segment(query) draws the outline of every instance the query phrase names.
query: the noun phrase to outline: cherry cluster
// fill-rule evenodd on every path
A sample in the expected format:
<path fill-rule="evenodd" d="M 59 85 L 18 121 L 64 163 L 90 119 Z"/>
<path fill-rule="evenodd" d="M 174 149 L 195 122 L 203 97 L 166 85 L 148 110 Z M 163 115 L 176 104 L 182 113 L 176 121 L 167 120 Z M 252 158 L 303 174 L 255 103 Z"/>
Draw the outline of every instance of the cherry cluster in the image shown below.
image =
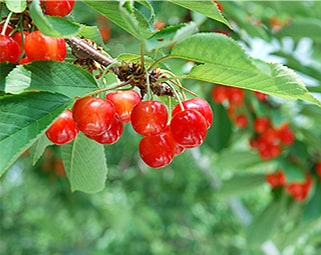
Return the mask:
<path fill-rule="evenodd" d="M 64 38 L 58 38 L 47 36 L 42 33 L 38 30 L 31 32 L 32 28 L 29 26 L 25 26 L 21 31 L 21 26 L 8 23 L 9 24 L 0 24 L 0 47 L 1 51 L 0 56 L 0 62 L 10 62 L 16 64 L 25 64 L 37 60 L 50 60 L 63 61 L 66 56 L 66 46 Z M 76 0 L 58 1 L 51 1 L 41 0 L 41 6 L 44 14 L 51 16 L 58 16 L 62 17 L 68 15 L 72 10 Z"/>
<path fill-rule="evenodd" d="M 88 96 L 78 99 L 73 106 L 72 110 L 67 110 L 61 114 L 58 118 L 49 128 L 46 132 L 47 138 L 56 144 L 65 144 L 71 142 L 77 135 L 79 131 L 83 132 L 88 138 L 92 139 L 101 144 L 113 144 L 117 142 L 123 133 L 124 124 L 130 122 L 134 130 L 139 134 L 143 136 L 139 144 L 139 153 L 144 162 L 151 167 L 156 168 L 160 168 L 169 165 L 176 156 L 181 154 L 185 148 L 193 148 L 201 145 L 206 137 L 207 129 L 211 126 L 213 119 L 213 114 L 210 106 L 203 98 L 194 98 L 184 101 L 173 108 L 170 119 L 166 105 L 159 101 L 155 100 L 150 100 L 142 101 L 139 93 L 135 90 L 120 90 L 122 91 L 111 92 L 107 94 L 105 99 Z"/>
<path fill-rule="evenodd" d="M 294 182 L 288 183 L 285 175 L 283 171 L 281 170 L 275 171 L 277 172 L 267 174 L 266 176 L 266 180 L 269 185 L 273 188 L 285 188 L 285 192 L 295 199 L 296 200 L 301 201 L 306 199 L 311 189 L 313 183 L 313 179 L 311 175 L 310 174 L 306 174 L 305 179 L 303 182 L 296 181 Z"/>

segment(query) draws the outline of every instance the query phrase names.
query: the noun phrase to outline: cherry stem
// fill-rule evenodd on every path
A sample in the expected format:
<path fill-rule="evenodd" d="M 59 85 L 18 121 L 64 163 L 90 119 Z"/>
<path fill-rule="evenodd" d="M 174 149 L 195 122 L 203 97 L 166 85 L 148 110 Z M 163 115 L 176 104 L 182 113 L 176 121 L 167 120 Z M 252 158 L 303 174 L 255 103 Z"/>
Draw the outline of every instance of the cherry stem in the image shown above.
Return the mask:
<path fill-rule="evenodd" d="M 131 79 L 127 81 L 116 85 L 111 87 L 105 88 L 101 88 L 86 94 L 84 97 L 86 96 L 90 96 L 98 94 L 112 90 L 120 88 L 125 86 L 131 83 L 132 81 Z"/>
<path fill-rule="evenodd" d="M 10 12 L 7 17 L 2 30 L 1 33 L 1 35 L 5 35 L 6 30 L 9 24 L 11 17 L 13 13 L 14 12 Z"/>
<path fill-rule="evenodd" d="M 152 70 L 154 68 L 161 62 L 168 59 L 173 58 L 174 58 L 174 57 L 170 55 L 165 55 L 167 56 L 164 56 L 160 58 L 153 63 L 149 66 L 148 71 Z"/>

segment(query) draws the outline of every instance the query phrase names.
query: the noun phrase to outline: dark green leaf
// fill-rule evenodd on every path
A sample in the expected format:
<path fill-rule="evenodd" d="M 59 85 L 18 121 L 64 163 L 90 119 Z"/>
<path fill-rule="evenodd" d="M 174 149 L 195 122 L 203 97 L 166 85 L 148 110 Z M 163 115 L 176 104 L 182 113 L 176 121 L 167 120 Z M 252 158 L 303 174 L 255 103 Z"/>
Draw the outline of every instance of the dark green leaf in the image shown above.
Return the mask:
<path fill-rule="evenodd" d="M 0 176 L 18 159 L 19 155 L 34 143 L 48 127 L 56 117 L 60 115 L 68 106 L 71 102 L 70 98 L 63 95 L 44 92 L 30 92 L 17 95 L 0 96 L 0 147 L 1 151 L 0 164 Z"/>
<path fill-rule="evenodd" d="M 6 77 L 15 66 L 15 65 L 11 63 L 7 63 L 1 62 L 0 65 L 0 92 L 3 91 L 4 93 L 5 89 L 5 81 Z"/>
<path fill-rule="evenodd" d="M 61 151 L 63 160 L 71 187 L 72 191 L 79 190 L 88 193 L 95 193 L 101 191 L 105 187 L 105 183 L 107 176 L 107 167 L 104 149 L 103 145 L 98 143 L 95 141 L 88 138 L 83 134 L 79 133 L 75 140 L 72 143 L 61 146 Z"/>
<path fill-rule="evenodd" d="M 43 133 L 39 138 L 30 148 L 30 153 L 32 161 L 32 164 L 35 165 L 42 155 L 45 150 L 47 146 L 51 145 L 52 143 L 47 137 L 45 133 Z"/>
<path fill-rule="evenodd" d="M 6 82 L 6 92 L 16 94 L 26 90 L 35 90 L 55 92 L 65 95 L 69 97 L 81 96 L 97 88 L 94 78 L 87 72 L 75 65 L 66 62 L 46 61 L 35 61 L 30 64 L 17 66 L 8 76 Z"/>

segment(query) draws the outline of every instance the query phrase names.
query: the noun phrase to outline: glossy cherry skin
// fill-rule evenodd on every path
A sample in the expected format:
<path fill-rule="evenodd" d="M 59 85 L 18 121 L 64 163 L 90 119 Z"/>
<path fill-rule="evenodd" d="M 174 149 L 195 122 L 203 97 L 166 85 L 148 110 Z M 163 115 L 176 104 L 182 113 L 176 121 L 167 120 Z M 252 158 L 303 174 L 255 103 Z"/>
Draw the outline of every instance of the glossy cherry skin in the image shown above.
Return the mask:
<path fill-rule="evenodd" d="M 47 36 L 43 34 L 38 30 L 31 33 L 25 38 L 25 49 L 26 55 L 31 61 L 38 60 L 50 60 L 63 61 L 66 56 L 66 46 L 65 42 L 63 38 L 58 38 Z"/>
<path fill-rule="evenodd" d="M 207 127 L 208 129 L 211 125 L 213 121 L 213 114 L 212 110 L 210 106 L 206 100 L 202 98 L 193 98 L 182 102 L 182 104 L 185 110 L 190 109 L 196 110 L 200 112 L 203 116 L 205 119 L 207 123 Z M 173 117 L 177 112 L 182 111 L 182 110 L 179 104 L 178 104 L 173 108 L 172 115 Z"/>
<path fill-rule="evenodd" d="M 13 27 L 9 25 L 7 25 L 6 30 L 4 34 L 9 36 L 12 31 L 13 31 Z M 3 30 L 4 24 L 0 24 L 0 33 L 1 35 Z"/>
<path fill-rule="evenodd" d="M 131 120 L 132 126 L 136 132 L 144 136 L 157 134 L 161 132 L 165 127 L 167 123 L 168 119 L 168 112 L 166 106 L 162 103 L 158 101 L 152 100 L 147 101 L 143 101 L 137 104 L 134 108 L 131 115 Z"/>
<path fill-rule="evenodd" d="M 0 62 L 6 62 L 17 63 L 20 55 L 19 52 L 19 46 L 17 42 L 11 37 L 7 35 L 0 35 Z"/>
<path fill-rule="evenodd" d="M 212 90 L 211 94 L 213 101 L 219 104 L 223 103 L 224 101 L 228 99 L 228 87 L 220 85 L 216 85 Z"/>
<path fill-rule="evenodd" d="M 170 164 L 174 158 L 176 148 L 176 144 L 173 138 L 167 133 L 161 133 L 159 134 L 147 136 L 142 139 L 139 144 L 139 152 L 142 159 L 147 165 L 153 168 L 159 168 L 164 167 Z"/>
<path fill-rule="evenodd" d="M 170 130 L 175 141 L 180 145 L 185 148 L 191 148 L 196 147 L 202 144 L 206 136 L 207 132 L 207 124 L 205 119 L 202 114 L 195 110 L 187 110 L 176 113 L 173 117 L 170 123 Z"/>
<path fill-rule="evenodd" d="M 65 110 L 58 118 L 49 128 L 46 132 L 46 136 L 47 136 L 49 140 L 55 144 L 60 145 L 68 143 L 74 140 L 78 133 L 79 132 L 77 127 L 73 119 L 73 116 L 71 111 L 69 110 Z"/>
<path fill-rule="evenodd" d="M 123 124 L 119 117 L 117 113 L 116 112 L 114 121 L 112 124 L 109 130 L 105 132 L 100 135 L 96 136 L 88 136 L 87 134 L 87 137 L 96 141 L 99 143 L 104 144 L 114 144 L 118 141 L 121 136 L 123 132 Z"/>
<path fill-rule="evenodd" d="M 26 37 L 29 33 L 25 31 L 21 32 L 23 33 L 19 32 L 15 32 L 12 36 L 13 39 L 18 43 L 19 47 L 19 57 L 21 56 L 24 50 L 24 45 L 25 39 Z"/>
<path fill-rule="evenodd" d="M 75 3 L 75 0 L 60 0 L 56 1 L 52 0 L 41 0 L 41 5 L 44 13 L 50 16 L 56 16 L 63 17 L 67 15 L 71 12 L 74 7 Z"/>
<path fill-rule="evenodd" d="M 72 109 L 73 113 L 73 117 L 76 124 L 79 130 L 83 132 L 85 135 L 92 136 L 96 136 L 100 135 L 104 133 L 110 129 L 114 121 L 115 115 L 115 111 L 114 107 L 111 102 L 98 98 L 87 96 L 76 101 Z"/>
<path fill-rule="evenodd" d="M 122 122 L 126 123 L 131 121 L 131 114 L 134 107 L 141 101 L 141 97 L 139 93 L 137 91 L 133 90 L 125 90 L 123 91 L 111 92 L 106 95 L 106 99 L 111 100 L 114 105 L 115 109 L 119 116 Z"/>

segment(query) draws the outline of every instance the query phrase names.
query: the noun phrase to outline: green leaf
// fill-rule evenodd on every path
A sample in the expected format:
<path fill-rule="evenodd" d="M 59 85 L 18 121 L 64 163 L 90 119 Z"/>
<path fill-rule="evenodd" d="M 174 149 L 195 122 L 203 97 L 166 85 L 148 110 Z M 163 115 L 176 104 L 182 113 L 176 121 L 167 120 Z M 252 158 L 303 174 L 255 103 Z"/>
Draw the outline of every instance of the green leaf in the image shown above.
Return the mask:
<path fill-rule="evenodd" d="M 146 49 L 149 51 L 159 48 L 166 47 L 171 45 L 190 36 L 196 32 L 197 30 L 197 25 L 193 22 L 189 22 L 191 23 L 182 24 L 171 26 L 166 27 L 159 31 L 150 38 L 146 40 Z"/>
<path fill-rule="evenodd" d="M 321 102 L 311 95 L 304 85 L 300 78 L 291 70 L 286 67 L 279 64 L 266 63 L 260 60 L 251 59 L 237 43 L 232 39 L 220 34 L 206 33 L 201 33 L 192 36 L 176 44 L 173 48 L 171 53 L 172 57 L 182 58 L 188 60 L 192 60 L 196 63 L 190 72 L 186 77 L 205 81 L 213 83 L 227 85 L 261 92 L 289 100 L 301 99 L 312 103 L 321 106 Z"/>
<path fill-rule="evenodd" d="M 63 95 L 44 92 L 30 92 L 17 95 L 9 95 L 0 97 L 0 146 L 1 150 L 0 165 L 0 176 L 18 159 L 19 155 L 34 143 L 48 127 L 56 117 L 60 115 L 69 105 L 71 102 L 70 98 Z"/>
<path fill-rule="evenodd" d="M 104 150 L 104 146 L 91 139 L 87 138 L 83 133 L 79 133 L 75 140 L 72 143 L 61 146 L 61 151 L 63 160 L 66 170 L 68 179 L 69 179 L 72 191 L 79 190 L 88 193 L 93 193 L 101 191 L 105 187 L 105 183 L 107 176 L 107 167 L 105 155 Z"/>
<path fill-rule="evenodd" d="M 14 64 L 6 62 L 1 62 L 0 65 L 0 92 L 5 91 L 5 81 L 6 77 L 12 70 L 15 66 Z"/>
<path fill-rule="evenodd" d="M 51 145 L 52 143 L 47 137 L 45 133 L 43 133 L 39 138 L 30 148 L 30 153 L 32 161 L 32 164 L 35 165 L 42 155 L 45 150 L 47 146 Z"/>
<path fill-rule="evenodd" d="M 123 4 L 117 1 L 101 1 L 83 0 L 86 4 L 94 9 L 103 15 L 126 31 L 134 36 L 139 39 L 145 39 L 153 35 L 153 31 L 151 30 L 148 22 L 141 12 L 129 5 L 129 3 L 123 5 Z"/>
<path fill-rule="evenodd" d="M 288 26 L 286 26 L 277 33 L 276 36 L 280 38 L 288 36 L 298 41 L 305 37 L 310 39 L 314 41 L 313 42 L 317 43 L 317 42 L 321 43 L 321 33 L 315 32 L 317 31 L 321 31 L 321 22 L 319 18 L 309 18 L 305 17 L 303 18 L 297 18 L 292 21 Z"/>
<path fill-rule="evenodd" d="M 6 82 L 6 92 L 16 94 L 23 92 L 21 91 L 36 90 L 60 93 L 72 98 L 76 96 L 81 96 L 97 88 L 97 85 L 93 77 L 87 72 L 75 65 L 66 62 L 48 61 L 35 61 L 30 64 L 17 66 L 8 76 Z"/>
<path fill-rule="evenodd" d="M 29 8 L 30 15 L 33 21 L 39 30 L 44 34 L 49 36 L 60 37 L 69 37 L 77 34 L 80 30 L 80 25 L 69 21 L 65 18 L 57 17 L 45 16 L 42 11 L 39 0 L 33 0 L 30 5 Z"/>
<path fill-rule="evenodd" d="M 21 13 L 22 12 L 26 9 L 27 3 L 27 1 L 25 0 L 6 0 L 5 2 L 8 9 L 13 12 L 17 13 Z"/>
<path fill-rule="evenodd" d="M 182 0 L 167 0 L 172 3 L 183 7 L 202 14 L 208 17 L 224 24 L 230 28 L 232 29 L 232 28 L 228 21 L 223 17 L 216 4 L 211 0 L 194 1 L 188 0 L 190 1 Z"/>
<path fill-rule="evenodd" d="M 261 213 L 257 214 L 251 223 L 248 227 L 246 231 L 246 237 L 247 241 L 250 246 L 256 246 L 262 244 L 264 241 L 269 240 L 280 225 L 281 221 L 281 214 L 285 211 L 286 203 L 286 196 L 282 196 L 279 200 L 275 201 L 271 201 L 267 206 Z"/>
<path fill-rule="evenodd" d="M 238 196 L 247 192 L 252 191 L 257 188 L 261 186 L 265 183 L 265 175 L 263 174 L 244 174 L 242 175 L 235 175 L 229 179 L 224 181 L 223 181 L 222 185 L 219 189 L 215 191 L 214 195 L 220 197 L 220 198 L 224 198 L 232 196 Z"/>

